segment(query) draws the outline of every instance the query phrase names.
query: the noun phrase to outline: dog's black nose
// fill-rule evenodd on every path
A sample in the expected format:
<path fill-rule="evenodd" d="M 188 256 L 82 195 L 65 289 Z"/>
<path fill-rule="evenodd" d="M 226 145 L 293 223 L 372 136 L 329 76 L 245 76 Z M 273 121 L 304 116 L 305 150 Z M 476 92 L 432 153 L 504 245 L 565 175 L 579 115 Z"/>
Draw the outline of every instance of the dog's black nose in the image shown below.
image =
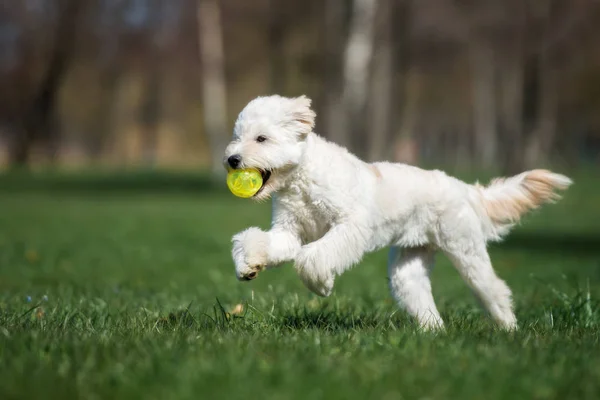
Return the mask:
<path fill-rule="evenodd" d="M 229 157 L 227 161 L 230 166 L 235 169 L 236 168 L 240 165 L 241 161 L 241 156 L 239 155 L 233 155 Z"/>

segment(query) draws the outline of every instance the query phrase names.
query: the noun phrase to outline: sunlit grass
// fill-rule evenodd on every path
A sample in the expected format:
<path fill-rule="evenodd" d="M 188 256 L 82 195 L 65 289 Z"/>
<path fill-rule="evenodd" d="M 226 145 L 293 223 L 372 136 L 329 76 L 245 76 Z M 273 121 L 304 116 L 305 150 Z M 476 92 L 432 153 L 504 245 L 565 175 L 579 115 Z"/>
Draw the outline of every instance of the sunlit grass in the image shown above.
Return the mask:
<path fill-rule="evenodd" d="M 162 176 L 158 190 L 150 177 L 83 179 L 49 177 L 32 180 L 21 177 L 0 179 L 7 183 L 0 192 L 0 398 L 100 398 L 281 399 L 516 398 L 599 398 L 600 385 L 600 188 L 595 177 L 581 177 L 562 202 L 532 215 L 505 243 L 491 247 L 492 260 L 499 274 L 513 289 L 520 328 L 514 335 L 496 330 L 445 258 L 439 256 L 433 278 L 435 295 L 448 330 L 435 334 L 421 332 L 392 301 L 387 289 L 385 252 L 368 255 L 362 264 L 339 279 L 333 296 L 323 300 L 308 293 L 289 266 L 266 273 L 250 284 L 236 281 L 230 256 L 230 235 L 250 225 L 269 226 L 269 207 L 237 200 L 209 181 Z"/>

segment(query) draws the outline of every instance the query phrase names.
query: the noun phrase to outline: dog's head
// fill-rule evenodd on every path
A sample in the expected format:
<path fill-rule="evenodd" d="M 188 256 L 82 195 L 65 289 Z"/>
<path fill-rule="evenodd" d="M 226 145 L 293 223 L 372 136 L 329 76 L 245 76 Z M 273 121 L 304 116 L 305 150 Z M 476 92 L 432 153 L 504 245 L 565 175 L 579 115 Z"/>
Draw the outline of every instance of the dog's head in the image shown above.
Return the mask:
<path fill-rule="evenodd" d="M 252 197 L 257 200 L 267 199 L 270 195 L 280 189 L 284 184 L 291 171 L 299 164 L 303 153 L 305 140 L 314 127 L 315 115 L 311 108 L 311 100 L 304 96 L 296 98 L 287 98 L 279 96 L 270 96 L 253 99 L 240 113 L 234 127 L 233 138 L 225 150 L 224 164 L 227 169 L 250 168 L 257 168 L 263 176 L 263 187 Z"/>

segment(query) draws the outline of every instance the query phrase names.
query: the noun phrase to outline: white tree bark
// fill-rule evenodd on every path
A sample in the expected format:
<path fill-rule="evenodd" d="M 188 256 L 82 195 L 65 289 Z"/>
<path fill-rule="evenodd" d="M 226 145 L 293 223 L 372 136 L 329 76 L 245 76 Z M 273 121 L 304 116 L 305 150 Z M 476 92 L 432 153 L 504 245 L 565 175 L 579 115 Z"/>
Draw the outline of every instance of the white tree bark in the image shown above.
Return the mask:
<path fill-rule="evenodd" d="M 342 50 L 345 44 L 344 25 L 344 0 L 325 0 L 325 33 L 324 37 L 325 43 L 325 52 L 324 56 L 325 64 L 325 103 L 324 134 L 329 138 L 342 145 L 346 146 L 350 144 L 348 130 L 340 122 L 344 117 L 344 111 L 342 106 L 343 78 L 341 73 L 342 69 Z"/>
<path fill-rule="evenodd" d="M 278 0 L 267 0 L 268 14 L 267 40 L 269 47 L 269 64 L 270 90 L 272 94 L 281 94 L 285 92 L 285 85 L 286 81 L 285 72 L 285 26 L 286 22 L 282 15 L 281 8 L 285 6 Z"/>
<path fill-rule="evenodd" d="M 386 157 L 386 150 L 389 146 L 392 117 L 393 87 L 393 74 L 394 70 L 392 26 L 393 22 L 392 4 L 393 0 L 380 0 L 377 19 L 379 32 L 374 54 L 371 81 L 371 99 L 369 106 L 369 124 L 367 128 L 368 148 L 367 158 L 371 161 L 380 161 Z"/>
<path fill-rule="evenodd" d="M 410 164 L 418 162 L 418 151 L 415 132 L 419 124 L 421 105 L 422 79 L 420 74 L 414 66 L 407 68 L 405 79 L 402 110 L 401 114 L 402 118 L 399 125 L 394 146 L 394 160 Z"/>
<path fill-rule="evenodd" d="M 373 52 L 373 40 L 375 13 L 379 0 L 354 0 L 350 31 L 345 51 L 344 64 L 344 86 L 342 100 L 345 115 L 339 122 L 340 128 L 351 133 L 351 140 L 357 142 L 359 135 L 365 135 L 364 129 L 365 125 L 364 118 L 369 89 L 370 64 Z M 338 132 L 332 132 L 332 138 L 335 142 Z M 361 150 L 355 147 L 355 151 Z"/>
<path fill-rule="evenodd" d="M 227 112 L 224 52 L 219 0 L 198 0 L 197 7 L 197 17 L 199 29 L 199 40 L 203 87 L 202 93 L 205 130 L 209 143 L 212 162 L 212 172 L 219 175 L 225 172 L 222 163 L 222 159 L 228 138 L 227 125 Z"/>

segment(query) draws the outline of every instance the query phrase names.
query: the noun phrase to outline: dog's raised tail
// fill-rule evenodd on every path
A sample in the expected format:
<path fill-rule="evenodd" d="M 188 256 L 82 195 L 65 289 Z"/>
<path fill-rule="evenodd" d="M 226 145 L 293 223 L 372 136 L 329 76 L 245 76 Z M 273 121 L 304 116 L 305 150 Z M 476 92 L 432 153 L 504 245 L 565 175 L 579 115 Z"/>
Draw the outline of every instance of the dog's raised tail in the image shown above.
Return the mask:
<path fill-rule="evenodd" d="M 566 176 L 546 170 L 539 169 L 524 172 L 518 175 L 507 178 L 496 178 L 486 187 L 476 184 L 475 188 L 477 192 L 477 199 L 488 220 L 484 230 L 487 231 L 488 240 L 498 240 L 509 231 L 512 226 L 527 212 L 533 210 L 546 203 L 552 203 L 560 199 L 559 191 L 565 190 L 572 184 L 572 180 Z"/>

